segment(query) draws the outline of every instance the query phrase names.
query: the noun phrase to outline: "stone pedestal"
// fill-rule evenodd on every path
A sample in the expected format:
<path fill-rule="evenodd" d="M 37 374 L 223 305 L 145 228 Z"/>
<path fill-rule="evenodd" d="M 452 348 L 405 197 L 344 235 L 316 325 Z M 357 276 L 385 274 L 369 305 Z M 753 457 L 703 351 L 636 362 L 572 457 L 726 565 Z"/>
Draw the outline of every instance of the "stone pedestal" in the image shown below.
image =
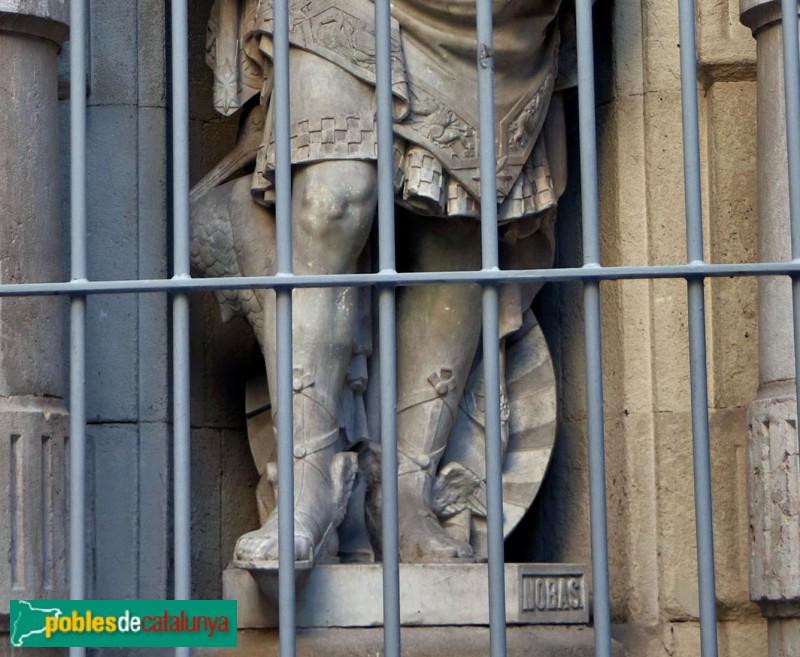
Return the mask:
<path fill-rule="evenodd" d="M 594 631 L 588 627 L 556 627 L 550 626 L 520 627 L 507 628 L 507 657 L 594 657 Z M 403 657 L 486 657 L 489 653 L 489 630 L 483 627 L 406 627 L 401 629 L 401 644 Z M 321 629 L 299 630 L 297 638 L 297 657 L 374 657 L 383 655 L 383 637 L 381 628 L 327 628 Z M 237 648 L 217 649 L 196 649 L 193 653 L 194 657 L 277 657 L 279 645 L 277 630 L 239 631 Z M 626 653 L 622 645 L 612 640 L 612 657 L 625 657 Z"/>
<path fill-rule="evenodd" d="M 748 457 L 748 499 L 751 530 L 750 571 L 750 598 L 760 605 L 769 622 L 769 654 L 773 657 L 798 654 L 800 639 L 800 484 L 798 469 L 798 442 L 792 320 L 791 282 L 786 276 L 759 279 L 759 333 L 760 385 L 758 397 L 748 407 L 749 442 Z M 779 0 L 740 0 L 741 21 L 752 30 L 757 41 L 759 258 L 762 262 L 791 260 L 785 112 L 781 9 Z M 798 20 L 794 14 L 787 20 Z"/>
<path fill-rule="evenodd" d="M 67 443 L 68 419 L 63 403 L 62 334 L 62 302 L 55 298 L 0 299 L 0 527 L 0 616 L 8 613 L 10 598 L 67 598 Z M 0 0 L 0 97 L 2 104 L 0 119 L 0 280 L 3 284 L 62 280 L 58 144 L 57 83 L 56 54 L 67 33 L 69 5 L 63 0 Z"/>
<path fill-rule="evenodd" d="M 484 657 L 489 653 L 487 564 L 454 564 L 400 564 L 401 641 L 403 654 L 410 657 Z M 589 624 L 589 592 L 585 566 L 577 564 L 505 564 L 508 657 L 536 654 L 540 657 L 594 657 L 594 633 Z M 382 577 L 380 564 L 320 564 L 298 577 L 297 657 L 348 657 L 383 654 L 382 613 Z M 279 647 L 277 607 L 272 601 L 277 585 L 277 571 L 252 572 L 230 566 L 223 574 L 223 597 L 238 600 L 238 647 L 234 649 L 209 649 L 195 651 L 195 657 L 265 657 L 278 654 Z M 621 657 L 626 653 L 620 644 L 614 642 L 613 656 Z"/>
<path fill-rule="evenodd" d="M 444 563 L 440 564 L 400 564 L 400 602 L 401 624 L 408 626 L 489 626 L 487 565 L 478 563 Z M 319 564 L 310 571 L 298 572 L 297 626 L 305 628 L 320 627 L 376 627 L 382 625 L 382 572 L 380 564 Z M 509 564 L 505 564 L 506 621 L 508 625 L 555 624 L 587 624 L 589 620 L 589 592 L 585 566 L 577 564 Z M 225 570 L 223 580 L 223 598 L 238 601 L 238 625 L 240 629 L 276 628 L 278 624 L 277 603 L 277 571 L 252 571 L 232 567 Z"/>

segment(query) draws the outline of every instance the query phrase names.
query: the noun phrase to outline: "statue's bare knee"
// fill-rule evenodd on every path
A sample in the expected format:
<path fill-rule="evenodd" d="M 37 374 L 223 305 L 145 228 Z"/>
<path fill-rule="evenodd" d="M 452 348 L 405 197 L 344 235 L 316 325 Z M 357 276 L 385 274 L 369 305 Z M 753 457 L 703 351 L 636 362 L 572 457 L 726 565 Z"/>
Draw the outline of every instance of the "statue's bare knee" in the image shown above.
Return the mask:
<path fill-rule="evenodd" d="M 317 273 L 338 273 L 352 270 L 367 240 L 376 206 L 376 166 L 374 162 L 353 160 L 322 162 L 308 165 L 297 170 L 293 182 L 293 213 L 295 265 L 299 270 Z"/>

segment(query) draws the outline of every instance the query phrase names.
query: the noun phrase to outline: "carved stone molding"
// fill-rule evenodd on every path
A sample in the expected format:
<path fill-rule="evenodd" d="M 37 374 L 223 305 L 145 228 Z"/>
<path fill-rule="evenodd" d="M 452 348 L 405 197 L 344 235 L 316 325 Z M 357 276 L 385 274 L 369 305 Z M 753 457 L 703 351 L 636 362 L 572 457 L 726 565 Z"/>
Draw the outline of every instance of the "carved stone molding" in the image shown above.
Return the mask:
<path fill-rule="evenodd" d="M 758 603 L 786 603 L 800 600 L 800 497 L 798 469 L 799 465 L 796 406 L 793 397 L 757 399 L 748 408 L 749 447 L 748 454 L 750 526 L 750 582 L 751 598 Z"/>
<path fill-rule="evenodd" d="M 773 22 L 777 22 L 781 20 L 781 4 L 780 0 L 740 0 L 740 16 L 741 22 L 752 30 L 755 37 L 758 38 L 757 32 L 762 28 Z M 797 9 L 800 10 L 800 4 Z"/>
<path fill-rule="evenodd" d="M 68 38 L 69 30 L 69 0 L 0 0 L 0 31 L 18 32 L 51 40 L 60 45 Z"/>

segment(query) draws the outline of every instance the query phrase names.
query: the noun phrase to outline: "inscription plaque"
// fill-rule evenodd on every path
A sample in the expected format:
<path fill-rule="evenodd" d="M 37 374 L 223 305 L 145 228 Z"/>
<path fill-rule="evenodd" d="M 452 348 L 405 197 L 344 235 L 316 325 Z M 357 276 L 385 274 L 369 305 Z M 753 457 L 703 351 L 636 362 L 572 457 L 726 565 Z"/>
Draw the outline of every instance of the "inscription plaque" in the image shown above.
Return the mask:
<path fill-rule="evenodd" d="M 563 564 L 549 572 L 541 572 L 550 569 L 542 564 L 535 566 L 519 566 L 519 621 L 525 623 L 588 623 L 588 596 L 585 567 L 581 566 L 570 566 L 567 570 Z"/>

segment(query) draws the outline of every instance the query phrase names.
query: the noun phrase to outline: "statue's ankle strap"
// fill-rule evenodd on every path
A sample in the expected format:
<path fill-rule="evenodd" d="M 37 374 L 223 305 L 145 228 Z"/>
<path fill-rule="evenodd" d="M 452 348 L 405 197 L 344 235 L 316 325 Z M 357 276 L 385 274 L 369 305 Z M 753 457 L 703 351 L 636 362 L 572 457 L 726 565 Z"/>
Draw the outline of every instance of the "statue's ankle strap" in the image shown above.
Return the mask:
<path fill-rule="evenodd" d="M 333 410 L 330 406 L 330 399 L 325 396 L 317 386 L 317 382 L 313 372 L 306 372 L 303 367 L 295 367 L 293 370 L 292 386 L 293 390 L 293 398 L 300 395 L 313 402 L 319 409 L 325 413 L 327 417 L 334 425 L 338 427 L 338 413 Z"/>
<path fill-rule="evenodd" d="M 337 442 L 339 438 L 339 427 L 325 435 L 315 437 L 301 436 L 294 435 L 293 455 L 295 459 L 301 459 L 323 450 Z"/>
<path fill-rule="evenodd" d="M 454 417 L 456 412 L 450 393 L 456 389 L 457 383 L 451 368 L 444 367 L 427 377 L 428 386 L 404 396 L 397 401 L 397 412 L 400 413 L 411 408 L 424 403 L 436 400 L 441 400 L 449 409 Z"/>
<path fill-rule="evenodd" d="M 426 453 L 415 449 L 404 443 L 398 442 L 398 476 L 423 471 L 427 472 L 432 476 L 434 468 L 445 451 L 446 445 L 430 453 Z"/>

